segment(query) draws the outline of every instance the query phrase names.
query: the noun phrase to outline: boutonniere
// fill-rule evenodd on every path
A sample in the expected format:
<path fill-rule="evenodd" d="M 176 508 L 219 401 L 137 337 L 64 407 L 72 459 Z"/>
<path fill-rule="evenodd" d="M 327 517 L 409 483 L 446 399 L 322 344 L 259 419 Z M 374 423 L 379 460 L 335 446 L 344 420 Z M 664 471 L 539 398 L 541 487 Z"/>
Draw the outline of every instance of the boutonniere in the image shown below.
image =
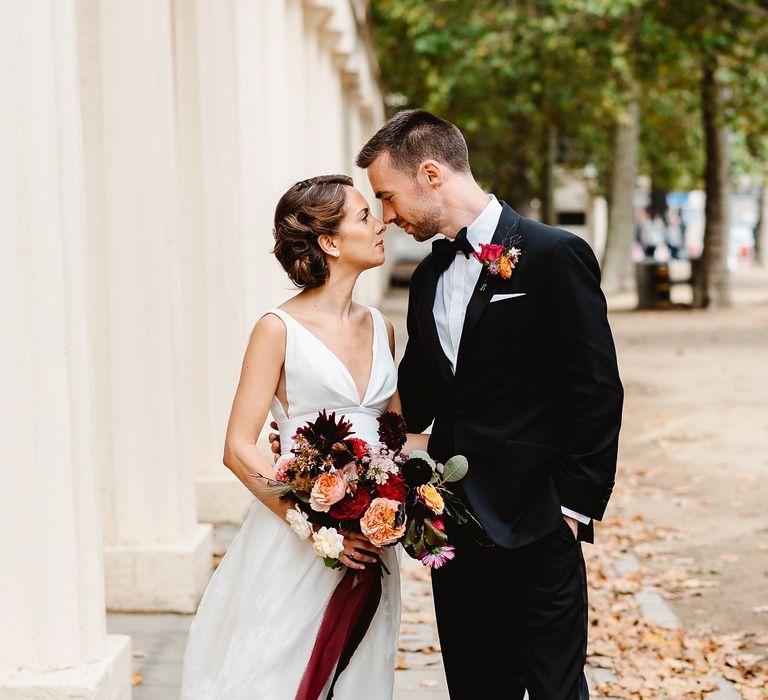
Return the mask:
<path fill-rule="evenodd" d="M 513 246 L 508 248 L 501 244 L 480 244 L 480 252 L 474 252 L 473 257 L 479 261 L 493 275 L 499 275 L 505 280 L 510 278 L 513 270 L 516 266 L 523 251 Z"/>

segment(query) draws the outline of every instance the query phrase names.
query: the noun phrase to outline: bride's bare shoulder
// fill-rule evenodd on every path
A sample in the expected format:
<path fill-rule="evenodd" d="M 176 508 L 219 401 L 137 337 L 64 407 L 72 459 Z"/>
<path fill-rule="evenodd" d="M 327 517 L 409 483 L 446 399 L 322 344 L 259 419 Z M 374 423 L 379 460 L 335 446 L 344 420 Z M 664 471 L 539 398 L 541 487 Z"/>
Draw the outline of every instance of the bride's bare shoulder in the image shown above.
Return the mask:
<path fill-rule="evenodd" d="M 261 341 L 276 343 L 284 343 L 286 335 L 286 330 L 284 321 L 276 314 L 271 311 L 267 312 L 257 320 L 251 332 L 250 337 L 251 343 Z"/>

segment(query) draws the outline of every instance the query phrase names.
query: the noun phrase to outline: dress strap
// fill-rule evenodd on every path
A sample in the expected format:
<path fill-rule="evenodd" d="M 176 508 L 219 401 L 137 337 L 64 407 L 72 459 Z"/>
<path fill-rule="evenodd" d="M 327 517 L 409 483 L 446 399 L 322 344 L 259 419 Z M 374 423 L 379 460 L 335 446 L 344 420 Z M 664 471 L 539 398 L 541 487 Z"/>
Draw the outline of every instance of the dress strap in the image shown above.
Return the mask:
<path fill-rule="evenodd" d="M 374 329 L 374 344 L 380 343 L 389 350 L 389 338 L 385 319 L 382 313 L 375 307 L 366 307 L 369 309 L 373 319 Z"/>
<path fill-rule="evenodd" d="M 294 320 L 286 312 L 278 308 L 273 308 L 263 313 L 263 317 L 269 314 L 274 314 L 286 322 L 286 319 Z"/>

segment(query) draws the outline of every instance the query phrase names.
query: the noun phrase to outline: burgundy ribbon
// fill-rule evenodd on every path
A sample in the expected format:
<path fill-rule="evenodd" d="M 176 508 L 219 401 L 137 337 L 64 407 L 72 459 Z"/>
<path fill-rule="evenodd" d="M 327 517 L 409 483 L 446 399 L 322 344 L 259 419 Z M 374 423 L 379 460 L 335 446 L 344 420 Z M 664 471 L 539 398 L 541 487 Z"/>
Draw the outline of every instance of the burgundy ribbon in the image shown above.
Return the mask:
<path fill-rule="evenodd" d="M 380 565 L 369 565 L 363 570 L 347 569 L 330 598 L 323 617 L 309 662 L 294 700 L 318 700 L 334 668 L 336 669 L 327 698 L 332 698 L 336 681 L 351 659 L 352 655 L 364 637 L 379 605 L 382 590 Z"/>

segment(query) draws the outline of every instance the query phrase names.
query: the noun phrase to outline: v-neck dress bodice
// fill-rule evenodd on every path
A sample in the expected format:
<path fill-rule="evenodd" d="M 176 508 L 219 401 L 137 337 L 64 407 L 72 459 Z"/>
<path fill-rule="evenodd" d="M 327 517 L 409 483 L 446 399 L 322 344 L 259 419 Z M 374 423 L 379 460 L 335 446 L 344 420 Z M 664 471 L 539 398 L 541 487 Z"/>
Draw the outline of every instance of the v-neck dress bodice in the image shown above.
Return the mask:
<path fill-rule="evenodd" d="M 313 551 L 312 542 L 300 540 L 285 521 L 255 498 L 249 513 L 209 581 L 189 631 L 183 664 L 180 700 L 288 700 L 294 698 L 305 669 L 328 601 L 345 572 L 329 569 Z M 324 409 L 345 416 L 352 424 L 356 437 L 378 443 L 378 417 L 385 409 L 396 388 L 396 371 L 389 346 L 386 324 L 380 313 L 372 308 L 373 330 L 372 348 L 360 347 L 360 352 L 372 358 L 370 376 L 362 401 L 352 376 L 339 357 L 289 314 L 277 308 L 270 312 L 281 318 L 286 326 L 286 347 L 284 364 L 287 408 L 275 397 L 270 410 L 278 424 L 284 452 L 290 450 L 296 429 Z M 383 576 L 381 599 L 371 624 L 334 688 L 334 700 L 392 700 L 400 618 L 399 545 L 384 548 L 382 558 L 390 573 Z"/>
<path fill-rule="evenodd" d="M 397 373 L 390 349 L 385 321 L 378 309 L 370 308 L 373 325 L 373 347 L 360 350 L 372 353 L 370 375 L 362 402 L 353 377 L 339 357 L 315 335 L 288 313 L 280 309 L 273 309 L 268 312 L 282 319 L 286 327 L 286 344 L 284 364 L 287 412 L 278 397 L 272 398 L 271 413 L 278 425 L 283 453 L 289 452 L 297 428 L 316 417 L 318 411 L 323 409 L 345 416 L 352 424 L 356 437 L 371 442 L 377 442 L 378 417 L 386 408 L 396 389 Z"/>

